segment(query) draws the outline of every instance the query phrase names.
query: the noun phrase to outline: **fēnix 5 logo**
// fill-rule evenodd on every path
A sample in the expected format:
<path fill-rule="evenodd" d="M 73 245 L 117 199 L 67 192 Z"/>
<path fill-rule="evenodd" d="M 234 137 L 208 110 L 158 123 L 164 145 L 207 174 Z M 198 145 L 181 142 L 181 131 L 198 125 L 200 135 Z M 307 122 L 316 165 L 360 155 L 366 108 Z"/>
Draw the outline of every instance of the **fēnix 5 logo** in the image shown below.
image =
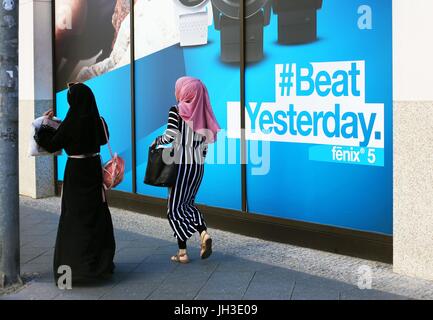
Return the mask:
<path fill-rule="evenodd" d="M 345 61 L 341 62 L 301 63 L 275 64 L 275 102 L 248 102 L 246 106 L 246 139 L 251 140 L 311 144 L 309 151 L 309 160 L 318 161 L 375 166 L 384 166 L 384 103 L 366 103 L 365 94 L 365 61 Z M 240 102 L 228 102 L 228 137 L 233 138 L 240 138 Z"/>

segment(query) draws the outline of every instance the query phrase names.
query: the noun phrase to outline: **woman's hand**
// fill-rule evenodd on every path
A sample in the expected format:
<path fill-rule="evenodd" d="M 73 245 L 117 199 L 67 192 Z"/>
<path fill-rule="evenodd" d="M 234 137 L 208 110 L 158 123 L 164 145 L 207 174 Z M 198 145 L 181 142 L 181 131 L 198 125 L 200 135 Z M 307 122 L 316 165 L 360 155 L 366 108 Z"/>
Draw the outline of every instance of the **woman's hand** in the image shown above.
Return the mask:
<path fill-rule="evenodd" d="M 42 115 L 48 117 L 50 119 L 52 119 L 54 116 L 54 111 L 51 109 L 47 111 Z"/>

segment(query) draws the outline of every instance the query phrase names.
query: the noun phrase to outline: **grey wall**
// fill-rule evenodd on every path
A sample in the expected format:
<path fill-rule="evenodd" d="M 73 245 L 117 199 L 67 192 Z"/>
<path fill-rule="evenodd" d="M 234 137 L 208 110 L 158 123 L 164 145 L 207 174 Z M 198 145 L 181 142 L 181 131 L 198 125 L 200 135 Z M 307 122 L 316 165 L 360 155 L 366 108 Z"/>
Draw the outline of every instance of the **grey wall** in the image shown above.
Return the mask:
<path fill-rule="evenodd" d="M 52 57 L 51 0 L 25 0 L 20 2 L 20 16 L 19 63 L 20 67 L 19 104 L 19 138 L 20 194 L 36 198 L 54 195 L 54 166 L 53 157 L 40 157 L 36 158 L 28 156 L 28 149 L 30 138 L 30 126 L 32 121 L 48 109 L 53 107 L 53 78 Z"/>
<path fill-rule="evenodd" d="M 433 280 L 433 83 L 432 79 L 433 71 L 433 20 L 431 16 L 433 9 L 433 1 L 427 0 L 409 1 L 405 0 L 393 0 L 394 10 L 394 101 L 394 214 L 394 271 L 406 275 Z"/>

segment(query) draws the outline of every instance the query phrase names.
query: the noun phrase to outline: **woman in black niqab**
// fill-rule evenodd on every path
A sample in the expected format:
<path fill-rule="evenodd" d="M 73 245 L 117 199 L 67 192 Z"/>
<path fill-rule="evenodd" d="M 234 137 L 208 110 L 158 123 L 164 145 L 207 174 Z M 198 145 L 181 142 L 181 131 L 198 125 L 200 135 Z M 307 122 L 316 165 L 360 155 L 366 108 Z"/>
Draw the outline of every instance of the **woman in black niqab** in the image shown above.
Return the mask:
<path fill-rule="evenodd" d="M 104 279 L 114 272 L 114 262 L 115 244 L 112 221 L 102 184 L 103 183 L 101 159 L 99 155 L 100 146 L 107 143 L 104 131 L 103 122 L 108 131 L 106 123 L 100 118 L 95 98 L 90 88 L 82 83 L 72 85 L 69 89 L 67 97 L 70 108 L 65 119 L 56 131 L 43 127 L 37 132 L 35 138 L 42 147 L 48 151 L 54 153 L 64 148 L 68 156 L 63 180 L 61 206 L 61 213 L 56 241 L 54 257 L 54 277 L 57 283 L 58 278 L 63 274 L 58 274 L 58 267 L 65 265 L 71 267 L 72 273 L 72 280 L 73 284 L 86 283 Z"/>

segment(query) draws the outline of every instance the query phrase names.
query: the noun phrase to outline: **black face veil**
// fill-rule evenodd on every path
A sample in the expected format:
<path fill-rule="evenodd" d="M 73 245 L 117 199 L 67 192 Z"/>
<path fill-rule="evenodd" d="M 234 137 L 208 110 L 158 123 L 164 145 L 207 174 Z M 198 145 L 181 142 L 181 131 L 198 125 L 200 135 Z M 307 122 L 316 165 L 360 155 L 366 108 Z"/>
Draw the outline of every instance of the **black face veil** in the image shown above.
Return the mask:
<path fill-rule="evenodd" d="M 97 149 L 105 139 L 101 133 L 103 130 L 95 97 L 91 89 L 84 84 L 79 83 L 71 86 L 68 91 L 67 98 L 70 108 L 65 120 L 72 136 L 72 139 L 86 146 L 85 150 L 90 150 Z"/>

